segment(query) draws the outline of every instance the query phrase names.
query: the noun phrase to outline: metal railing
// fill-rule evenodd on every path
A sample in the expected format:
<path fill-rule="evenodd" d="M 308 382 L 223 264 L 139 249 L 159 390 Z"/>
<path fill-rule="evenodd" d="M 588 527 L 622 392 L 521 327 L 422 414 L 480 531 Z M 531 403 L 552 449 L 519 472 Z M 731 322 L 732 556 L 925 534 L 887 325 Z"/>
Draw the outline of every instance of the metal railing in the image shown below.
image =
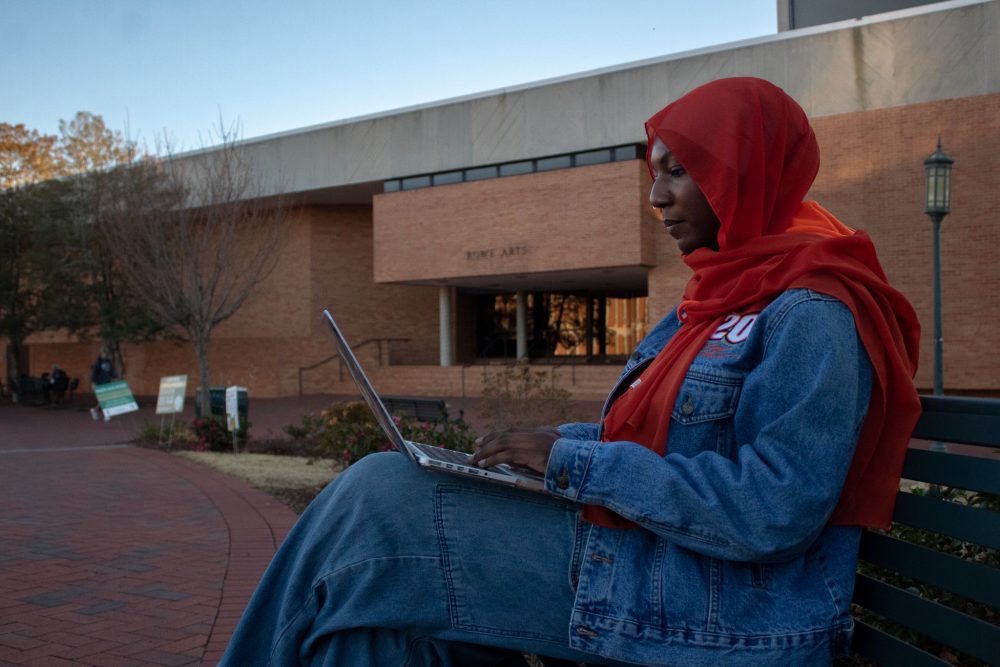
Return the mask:
<path fill-rule="evenodd" d="M 569 356 L 563 361 L 553 366 L 550 371 L 551 386 L 555 389 L 556 379 L 556 371 L 564 366 L 569 365 L 571 368 L 571 385 L 576 385 L 576 374 L 575 372 L 576 366 L 579 362 L 580 357 L 574 356 Z"/>
<path fill-rule="evenodd" d="M 513 367 L 521 363 L 525 363 L 539 367 L 549 369 L 551 387 L 556 387 L 556 372 L 564 366 L 570 366 L 571 371 L 570 384 L 576 386 L 576 366 L 581 363 L 582 357 L 574 356 L 568 356 L 565 360 L 555 364 L 541 363 L 528 359 L 521 361 L 487 361 L 488 358 L 477 357 L 474 361 L 461 365 L 461 398 L 466 398 L 465 386 L 466 370 L 473 367 L 495 366 L 504 367 Z"/>
<path fill-rule="evenodd" d="M 353 352 L 365 346 L 373 343 L 378 346 L 378 362 L 379 366 L 388 365 L 388 361 L 387 356 L 389 343 L 396 342 L 410 342 L 411 338 L 385 338 L 370 338 L 351 346 Z M 313 370 L 330 362 L 335 359 L 339 359 L 338 372 L 338 381 L 343 382 L 344 378 L 343 373 L 344 367 L 344 363 L 339 354 L 334 354 L 309 366 L 298 368 L 298 392 L 299 396 L 303 396 L 303 374 L 308 371 Z M 385 345 L 385 356 L 383 353 L 383 342 Z"/>

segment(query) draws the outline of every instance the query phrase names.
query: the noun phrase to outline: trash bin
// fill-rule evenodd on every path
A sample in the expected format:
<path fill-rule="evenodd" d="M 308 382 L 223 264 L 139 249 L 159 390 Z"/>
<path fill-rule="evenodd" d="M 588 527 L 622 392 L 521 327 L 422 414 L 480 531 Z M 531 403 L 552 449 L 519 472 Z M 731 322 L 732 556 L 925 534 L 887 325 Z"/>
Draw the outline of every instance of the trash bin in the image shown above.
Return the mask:
<path fill-rule="evenodd" d="M 226 412 L 225 387 L 213 387 L 209 388 L 210 410 L 211 415 L 225 416 Z M 237 400 L 238 410 L 241 428 L 248 423 L 248 396 L 246 388 L 239 388 L 237 392 Z M 195 393 L 195 417 L 201 418 L 201 401 L 200 403 L 201 390 L 199 386 Z"/>

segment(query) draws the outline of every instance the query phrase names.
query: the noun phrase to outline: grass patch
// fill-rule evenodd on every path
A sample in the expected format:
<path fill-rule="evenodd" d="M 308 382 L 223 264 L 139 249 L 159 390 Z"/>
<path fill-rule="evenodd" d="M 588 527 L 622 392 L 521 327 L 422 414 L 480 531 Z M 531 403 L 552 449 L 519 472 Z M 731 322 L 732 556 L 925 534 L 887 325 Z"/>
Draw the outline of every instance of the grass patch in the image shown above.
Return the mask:
<path fill-rule="evenodd" d="M 311 459 L 307 457 L 256 453 L 233 454 L 212 452 L 176 451 L 176 455 L 209 467 L 217 471 L 243 479 L 255 487 L 278 498 L 297 513 L 301 513 L 315 495 L 340 473 L 340 469 L 333 466 L 327 461 Z"/>

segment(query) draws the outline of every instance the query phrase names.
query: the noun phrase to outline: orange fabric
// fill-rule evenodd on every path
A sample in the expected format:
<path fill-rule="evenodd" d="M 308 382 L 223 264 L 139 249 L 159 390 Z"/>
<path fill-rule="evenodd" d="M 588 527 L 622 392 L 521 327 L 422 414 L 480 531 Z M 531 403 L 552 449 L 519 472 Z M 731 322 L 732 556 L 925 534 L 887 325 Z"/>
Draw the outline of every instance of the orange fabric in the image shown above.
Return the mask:
<path fill-rule="evenodd" d="M 887 281 L 868 235 L 852 230 L 814 202 L 801 202 L 818 168 L 818 148 L 802 109 L 779 88 L 759 79 L 737 78 L 707 83 L 653 116 L 647 123 L 649 138 L 660 138 L 695 180 L 720 219 L 719 252 L 703 247 L 683 257 L 693 271 L 678 313 L 683 326 L 641 375 L 641 382 L 617 400 L 604 419 L 604 440 L 635 442 L 665 455 L 671 412 L 689 365 L 727 314 L 760 310 L 788 288 L 803 287 L 834 296 L 849 307 L 874 370 L 872 395 L 857 447 L 842 493 L 830 522 L 888 528 L 909 435 L 921 410 L 912 380 L 918 363 L 919 324 L 911 305 Z M 586 506 L 583 518 L 608 527 L 630 527 L 634 525 L 603 507 Z M 744 180 L 763 190 L 756 193 Z M 779 173 L 777 181 L 768 171 Z"/>
<path fill-rule="evenodd" d="M 815 201 L 805 201 L 802 205 L 786 231 L 790 233 L 809 233 L 828 238 L 853 235 L 856 231 L 840 221 Z"/>

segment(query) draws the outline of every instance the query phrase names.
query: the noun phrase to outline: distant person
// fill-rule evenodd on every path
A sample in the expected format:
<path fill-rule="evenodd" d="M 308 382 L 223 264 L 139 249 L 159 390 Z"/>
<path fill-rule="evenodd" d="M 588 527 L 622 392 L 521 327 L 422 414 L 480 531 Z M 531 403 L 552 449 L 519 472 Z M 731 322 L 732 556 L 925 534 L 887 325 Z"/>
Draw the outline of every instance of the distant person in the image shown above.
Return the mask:
<path fill-rule="evenodd" d="M 69 385 L 69 377 L 65 370 L 61 368 L 58 364 L 53 364 L 51 372 L 47 373 L 43 373 L 42 378 L 43 382 L 42 387 L 44 403 L 50 403 L 53 393 L 58 401 L 62 400 Z"/>
<path fill-rule="evenodd" d="M 117 378 L 117 374 L 107 351 L 103 349 L 91 368 L 91 385 L 96 397 L 96 388 L 97 386 L 109 383 Z M 95 420 L 99 419 L 100 402 L 89 410 L 93 419 Z M 104 414 L 104 420 L 108 421 L 109 417 Z"/>

